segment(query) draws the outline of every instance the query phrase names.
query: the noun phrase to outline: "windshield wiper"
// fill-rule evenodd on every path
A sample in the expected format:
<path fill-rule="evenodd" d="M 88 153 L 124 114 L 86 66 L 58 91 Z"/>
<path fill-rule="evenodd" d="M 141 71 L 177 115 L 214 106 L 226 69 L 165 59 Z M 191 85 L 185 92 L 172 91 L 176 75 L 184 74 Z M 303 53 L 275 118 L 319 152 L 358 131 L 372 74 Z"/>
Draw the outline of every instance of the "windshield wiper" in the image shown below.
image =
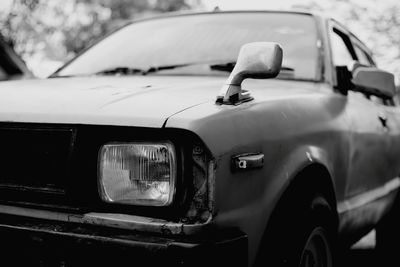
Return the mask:
<path fill-rule="evenodd" d="M 235 66 L 236 65 L 236 61 L 232 62 L 228 62 L 224 63 L 214 64 L 209 65 L 210 69 L 213 70 L 222 71 L 231 72 Z"/>
<path fill-rule="evenodd" d="M 137 74 L 146 75 L 150 73 L 155 73 L 164 70 L 168 70 L 190 66 L 197 65 L 208 65 L 211 70 L 229 72 L 231 72 L 235 66 L 236 62 L 232 60 L 232 62 L 221 63 L 215 64 L 210 64 L 206 62 L 187 63 L 181 64 L 168 65 L 158 66 L 152 66 L 146 69 L 137 68 L 131 67 L 117 67 L 104 70 L 95 73 L 95 75 L 117 75 L 115 74 L 124 75 L 132 75 Z M 280 71 L 285 71 L 294 72 L 293 68 L 282 66 Z"/>
<path fill-rule="evenodd" d="M 188 66 L 192 65 L 196 65 L 198 63 L 187 63 L 183 64 L 168 65 L 160 66 L 154 66 L 150 67 L 145 71 L 144 71 L 140 74 L 145 75 L 150 73 L 154 73 L 159 71 L 172 69 L 185 67 Z"/>
<path fill-rule="evenodd" d="M 130 75 L 140 73 L 144 73 L 142 72 L 146 71 L 138 68 L 124 67 L 114 67 L 116 68 L 105 69 L 94 74 L 97 75 L 114 75 L 118 74 L 125 75 Z"/>
<path fill-rule="evenodd" d="M 210 69 L 212 70 L 223 71 L 230 72 L 232 71 L 236 64 L 236 62 L 228 62 L 226 63 L 218 64 L 214 64 L 210 65 Z M 285 66 L 281 66 L 280 70 L 282 71 L 293 72 L 294 72 L 294 69 L 290 67 Z"/>
<path fill-rule="evenodd" d="M 150 73 L 154 73 L 163 70 L 173 69 L 175 68 L 184 67 L 193 64 L 178 64 L 174 65 L 156 66 L 154 66 L 150 67 L 146 69 L 137 68 L 133 67 L 117 67 L 103 70 L 96 73 L 94 74 L 97 75 L 117 75 L 115 74 L 124 75 L 130 75 L 137 74 L 146 75 Z"/>

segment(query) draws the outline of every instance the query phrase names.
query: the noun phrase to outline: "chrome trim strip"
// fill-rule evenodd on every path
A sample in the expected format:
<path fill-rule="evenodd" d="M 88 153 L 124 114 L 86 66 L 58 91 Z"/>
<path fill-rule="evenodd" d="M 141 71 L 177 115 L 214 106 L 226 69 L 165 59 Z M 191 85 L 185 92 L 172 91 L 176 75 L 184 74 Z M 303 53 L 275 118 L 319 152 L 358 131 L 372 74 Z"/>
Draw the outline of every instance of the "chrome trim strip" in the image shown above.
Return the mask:
<path fill-rule="evenodd" d="M 400 188 L 400 177 L 396 177 L 390 181 L 385 184 L 381 187 L 374 189 L 353 197 L 338 203 L 337 210 L 339 214 L 349 211 L 362 206 L 368 203 L 370 203 L 389 194 L 391 192 L 399 188 Z"/>
<path fill-rule="evenodd" d="M 159 219 L 123 214 L 101 213 L 88 213 L 81 215 L 42 210 L 29 208 L 4 205 L 0 205 L 0 213 L 5 214 L 21 216 L 39 219 L 78 223 L 90 225 L 96 225 L 131 230 L 136 230 L 146 232 L 166 234 L 165 233 L 176 235 L 181 234 L 189 235 L 197 233 L 206 225 L 210 223 L 212 216 L 205 223 L 199 224 L 191 224 L 175 223 Z"/>

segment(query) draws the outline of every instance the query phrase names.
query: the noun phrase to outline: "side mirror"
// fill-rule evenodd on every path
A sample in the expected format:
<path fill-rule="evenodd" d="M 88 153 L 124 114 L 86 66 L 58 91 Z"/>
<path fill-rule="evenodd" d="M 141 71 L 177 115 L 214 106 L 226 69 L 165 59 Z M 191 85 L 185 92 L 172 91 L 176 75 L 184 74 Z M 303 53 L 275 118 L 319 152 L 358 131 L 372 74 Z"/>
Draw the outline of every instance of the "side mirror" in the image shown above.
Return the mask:
<path fill-rule="evenodd" d="M 274 78 L 279 74 L 282 62 L 283 52 L 279 44 L 270 42 L 255 42 L 243 45 L 239 53 L 236 65 L 235 66 L 225 84 L 217 97 L 216 103 L 223 104 L 235 104 L 251 100 L 253 99 L 247 91 L 241 89 L 242 81 L 248 78 L 263 79 Z"/>
<path fill-rule="evenodd" d="M 352 82 L 354 85 L 356 91 L 360 91 L 369 94 L 374 95 L 385 98 L 393 98 L 396 94 L 396 89 L 394 79 L 394 75 L 388 72 L 372 67 L 359 67 L 355 69 L 354 68 Z"/>

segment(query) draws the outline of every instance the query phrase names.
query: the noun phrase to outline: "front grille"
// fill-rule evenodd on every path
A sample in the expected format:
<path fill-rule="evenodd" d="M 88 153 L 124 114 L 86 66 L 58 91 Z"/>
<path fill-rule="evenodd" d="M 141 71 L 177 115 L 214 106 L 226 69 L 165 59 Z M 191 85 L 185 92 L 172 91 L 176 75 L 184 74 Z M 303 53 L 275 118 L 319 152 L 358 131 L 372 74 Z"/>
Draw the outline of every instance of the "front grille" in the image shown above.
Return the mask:
<path fill-rule="evenodd" d="M 25 125 L 26 126 L 0 125 L 0 187 L 1 193 L 13 192 L 14 198 L 22 191 L 64 195 L 67 187 L 67 177 L 76 131 L 72 128 L 61 128 L 41 127 Z"/>
<path fill-rule="evenodd" d="M 114 126 L 80 125 L 23 123 L 10 123 L 0 122 L 0 205 L 13 205 L 43 209 L 81 213 L 90 211 L 97 212 L 128 213 L 150 217 L 154 216 L 169 220 L 174 220 L 185 214 L 189 206 L 190 197 L 195 192 L 190 179 L 183 180 L 184 176 L 191 178 L 192 172 L 190 156 L 184 156 L 188 160 L 182 161 L 183 155 L 191 155 L 194 137 L 185 131 L 174 129 L 161 129 Z M 98 153 L 103 144 L 115 142 L 130 142 L 143 140 L 156 142 L 168 140 L 174 143 L 178 159 L 178 180 L 176 201 L 169 207 L 151 207 L 106 203 L 101 200 L 98 190 L 97 174 L 98 170 Z"/>

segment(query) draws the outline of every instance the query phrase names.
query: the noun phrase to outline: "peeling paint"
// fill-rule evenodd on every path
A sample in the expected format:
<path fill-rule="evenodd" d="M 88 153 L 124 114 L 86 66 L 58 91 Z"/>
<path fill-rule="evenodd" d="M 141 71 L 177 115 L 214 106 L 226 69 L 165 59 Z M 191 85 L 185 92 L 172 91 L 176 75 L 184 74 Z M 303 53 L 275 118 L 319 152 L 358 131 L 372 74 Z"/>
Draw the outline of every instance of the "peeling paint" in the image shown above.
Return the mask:
<path fill-rule="evenodd" d="M 165 235 L 171 235 L 172 233 L 171 229 L 166 225 L 164 223 L 161 227 L 161 233 Z"/>

